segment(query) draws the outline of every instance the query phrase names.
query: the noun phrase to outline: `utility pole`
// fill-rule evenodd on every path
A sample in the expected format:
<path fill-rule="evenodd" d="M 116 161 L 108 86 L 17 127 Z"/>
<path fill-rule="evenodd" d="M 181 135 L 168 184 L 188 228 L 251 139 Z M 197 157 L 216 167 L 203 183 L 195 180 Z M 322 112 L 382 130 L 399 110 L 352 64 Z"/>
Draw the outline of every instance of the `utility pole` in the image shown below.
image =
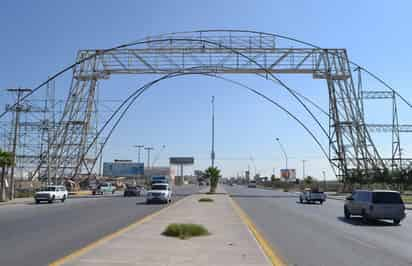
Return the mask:
<path fill-rule="evenodd" d="M 138 144 L 140 145 L 134 145 L 133 147 L 137 148 L 138 150 L 138 161 L 136 162 L 140 163 L 141 161 L 141 149 L 144 148 L 144 145 Z"/>
<path fill-rule="evenodd" d="M 48 186 L 51 185 L 51 173 L 50 164 L 51 163 L 50 156 L 50 147 L 51 149 L 50 142 L 50 133 L 49 120 L 44 121 L 46 122 L 47 138 L 47 178 Z"/>
<path fill-rule="evenodd" d="M 283 152 L 283 154 L 285 158 L 285 169 L 287 169 L 287 178 L 289 181 L 289 176 L 288 161 L 288 157 L 286 152 L 282 144 L 281 143 L 279 138 L 276 138 L 277 143 L 278 142 L 282 152 Z"/>
<path fill-rule="evenodd" d="M 150 168 L 150 152 L 155 149 L 152 147 L 146 147 L 143 149 L 147 150 L 147 168 Z"/>
<path fill-rule="evenodd" d="M 20 113 L 22 111 L 22 107 L 20 105 L 20 101 L 21 97 L 24 92 L 29 92 L 33 91 L 31 89 L 19 88 L 15 88 L 13 89 L 9 89 L 6 91 L 12 92 L 16 92 L 17 94 L 17 101 L 14 107 L 15 117 L 13 140 L 12 145 L 13 163 L 11 168 L 10 179 L 10 185 L 9 198 L 10 200 L 14 199 L 14 176 L 16 161 L 16 152 L 18 137 Z"/>
<path fill-rule="evenodd" d="M 212 107 L 212 143 L 211 160 L 211 166 L 214 167 L 215 156 L 214 143 L 214 118 L 215 120 L 214 115 L 215 112 L 214 107 L 214 101 L 215 97 L 213 95 L 212 97 L 212 101 L 211 99 Z"/>
<path fill-rule="evenodd" d="M 306 179 L 305 178 L 305 162 L 308 160 L 302 160 L 302 169 L 303 167 L 302 172 L 302 180 Z"/>
<path fill-rule="evenodd" d="M 322 171 L 324 184 L 323 183 L 324 187 L 324 192 L 326 192 L 326 172 L 324 171 Z"/>

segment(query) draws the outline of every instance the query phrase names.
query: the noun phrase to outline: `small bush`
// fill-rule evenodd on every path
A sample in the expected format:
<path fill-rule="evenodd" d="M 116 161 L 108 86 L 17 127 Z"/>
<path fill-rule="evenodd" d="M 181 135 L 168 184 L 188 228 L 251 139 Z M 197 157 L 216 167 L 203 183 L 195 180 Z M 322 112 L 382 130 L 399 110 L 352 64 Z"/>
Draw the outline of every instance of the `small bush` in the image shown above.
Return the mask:
<path fill-rule="evenodd" d="M 18 198 L 32 197 L 34 196 L 34 192 L 30 191 L 19 191 L 17 190 L 15 194 L 15 197 Z"/>
<path fill-rule="evenodd" d="M 213 202 L 214 200 L 210 198 L 201 198 L 197 201 L 202 202 Z"/>
<path fill-rule="evenodd" d="M 191 237 L 209 235 L 209 233 L 207 229 L 202 225 L 194 224 L 180 224 L 172 223 L 174 224 L 169 224 L 162 234 L 166 236 L 175 237 L 177 237 L 181 239 L 187 239 Z"/>

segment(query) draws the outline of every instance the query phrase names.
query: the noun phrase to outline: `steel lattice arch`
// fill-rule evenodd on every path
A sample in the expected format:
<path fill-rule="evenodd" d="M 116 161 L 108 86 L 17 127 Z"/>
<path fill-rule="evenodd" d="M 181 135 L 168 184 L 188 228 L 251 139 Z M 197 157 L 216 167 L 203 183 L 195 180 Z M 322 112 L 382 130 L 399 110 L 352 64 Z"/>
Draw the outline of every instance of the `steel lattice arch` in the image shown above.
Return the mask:
<path fill-rule="evenodd" d="M 328 141 L 327 158 L 339 179 L 343 179 L 355 171 L 371 175 L 386 168 L 407 166 L 406 159 L 401 156 L 399 132 L 406 131 L 412 127 L 407 125 L 399 125 L 396 107 L 396 97 L 409 104 L 405 99 L 380 79 L 364 68 L 350 61 L 346 49 L 327 49 L 284 36 L 259 32 L 235 30 L 208 30 L 165 34 L 151 37 L 105 50 L 97 49 L 80 50 L 77 55 L 76 62 L 58 73 L 39 86 L 35 90 L 47 84 L 66 71 L 72 71 L 72 80 L 62 114 L 55 124 L 51 139 L 48 140 L 48 161 L 44 160 L 44 153 L 39 154 L 38 164 L 33 175 L 38 178 L 45 175 L 46 164 L 53 166 L 55 176 L 62 178 L 75 177 L 81 173 L 92 173 L 100 152 L 96 142 L 101 131 L 95 127 L 96 93 L 98 83 L 115 75 L 141 75 L 154 74 L 166 77 L 178 75 L 193 75 L 220 76 L 226 74 L 256 74 L 282 85 L 305 109 L 312 118 L 317 122 Z M 329 106 L 327 113 L 329 121 L 328 128 L 324 128 L 306 105 L 305 100 L 276 76 L 278 74 L 306 74 L 315 79 L 325 80 L 328 94 Z M 369 124 L 365 121 L 364 108 L 364 99 L 391 99 L 394 103 L 393 119 L 390 124 Z M 371 133 L 380 129 L 392 133 L 392 157 L 383 157 L 380 150 L 371 137 Z M 377 91 L 366 90 L 365 75 L 376 81 L 381 89 Z"/>

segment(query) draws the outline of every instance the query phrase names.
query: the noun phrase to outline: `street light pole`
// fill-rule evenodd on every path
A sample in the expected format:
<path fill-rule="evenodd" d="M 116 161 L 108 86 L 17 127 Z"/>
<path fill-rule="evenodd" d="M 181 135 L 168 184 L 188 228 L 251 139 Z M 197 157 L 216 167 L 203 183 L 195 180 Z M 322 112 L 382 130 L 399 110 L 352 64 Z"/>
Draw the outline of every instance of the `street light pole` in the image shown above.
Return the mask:
<path fill-rule="evenodd" d="M 211 99 L 212 107 L 212 142 L 211 159 L 211 166 L 214 167 L 215 156 L 214 143 L 214 111 L 215 113 L 214 106 L 214 101 L 215 97 L 213 95 L 212 97 L 212 101 Z"/>
<path fill-rule="evenodd" d="M 288 157 L 286 152 L 284 148 L 279 139 L 280 138 L 276 138 L 277 143 L 278 142 L 282 152 L 284 154 L 285 160 L 285 168 L 288 169 Z"/>
<path fill-rule="evenodd" d="M 306 179 L 305 178 L 305 162 L 308 160 L 302 160 L 302 169 L 303 167 L 302 172 L 302 180 Z"/>

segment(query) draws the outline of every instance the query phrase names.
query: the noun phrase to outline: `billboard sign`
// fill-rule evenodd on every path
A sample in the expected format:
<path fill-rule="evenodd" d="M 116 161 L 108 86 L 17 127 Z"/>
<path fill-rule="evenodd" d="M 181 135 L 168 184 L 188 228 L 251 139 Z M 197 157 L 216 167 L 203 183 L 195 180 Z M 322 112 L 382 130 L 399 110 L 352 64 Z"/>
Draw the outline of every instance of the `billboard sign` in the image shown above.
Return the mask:
<path fill-rule="evenodd" d="M 183 165 L 185 164 L 188 165 L 194 164 L 194 157 L 171 157 L 169 158 L 170 164 Z"/>
<path fill-rule="evenodd" d="M 281 178 L 285 180 L 289 180 L 293 181 L 296 180 L 296 169 L 280 169 L 280 174 Z"/>
<path fill-rule="evenodd" d="M 144 173 L 144 164 L 142 163 L 128 162 L 105 162 L 103 165 L 103 174 L 104 176 L 117 177 L 135 177 L 139 175 L 143 175 Z"/>

